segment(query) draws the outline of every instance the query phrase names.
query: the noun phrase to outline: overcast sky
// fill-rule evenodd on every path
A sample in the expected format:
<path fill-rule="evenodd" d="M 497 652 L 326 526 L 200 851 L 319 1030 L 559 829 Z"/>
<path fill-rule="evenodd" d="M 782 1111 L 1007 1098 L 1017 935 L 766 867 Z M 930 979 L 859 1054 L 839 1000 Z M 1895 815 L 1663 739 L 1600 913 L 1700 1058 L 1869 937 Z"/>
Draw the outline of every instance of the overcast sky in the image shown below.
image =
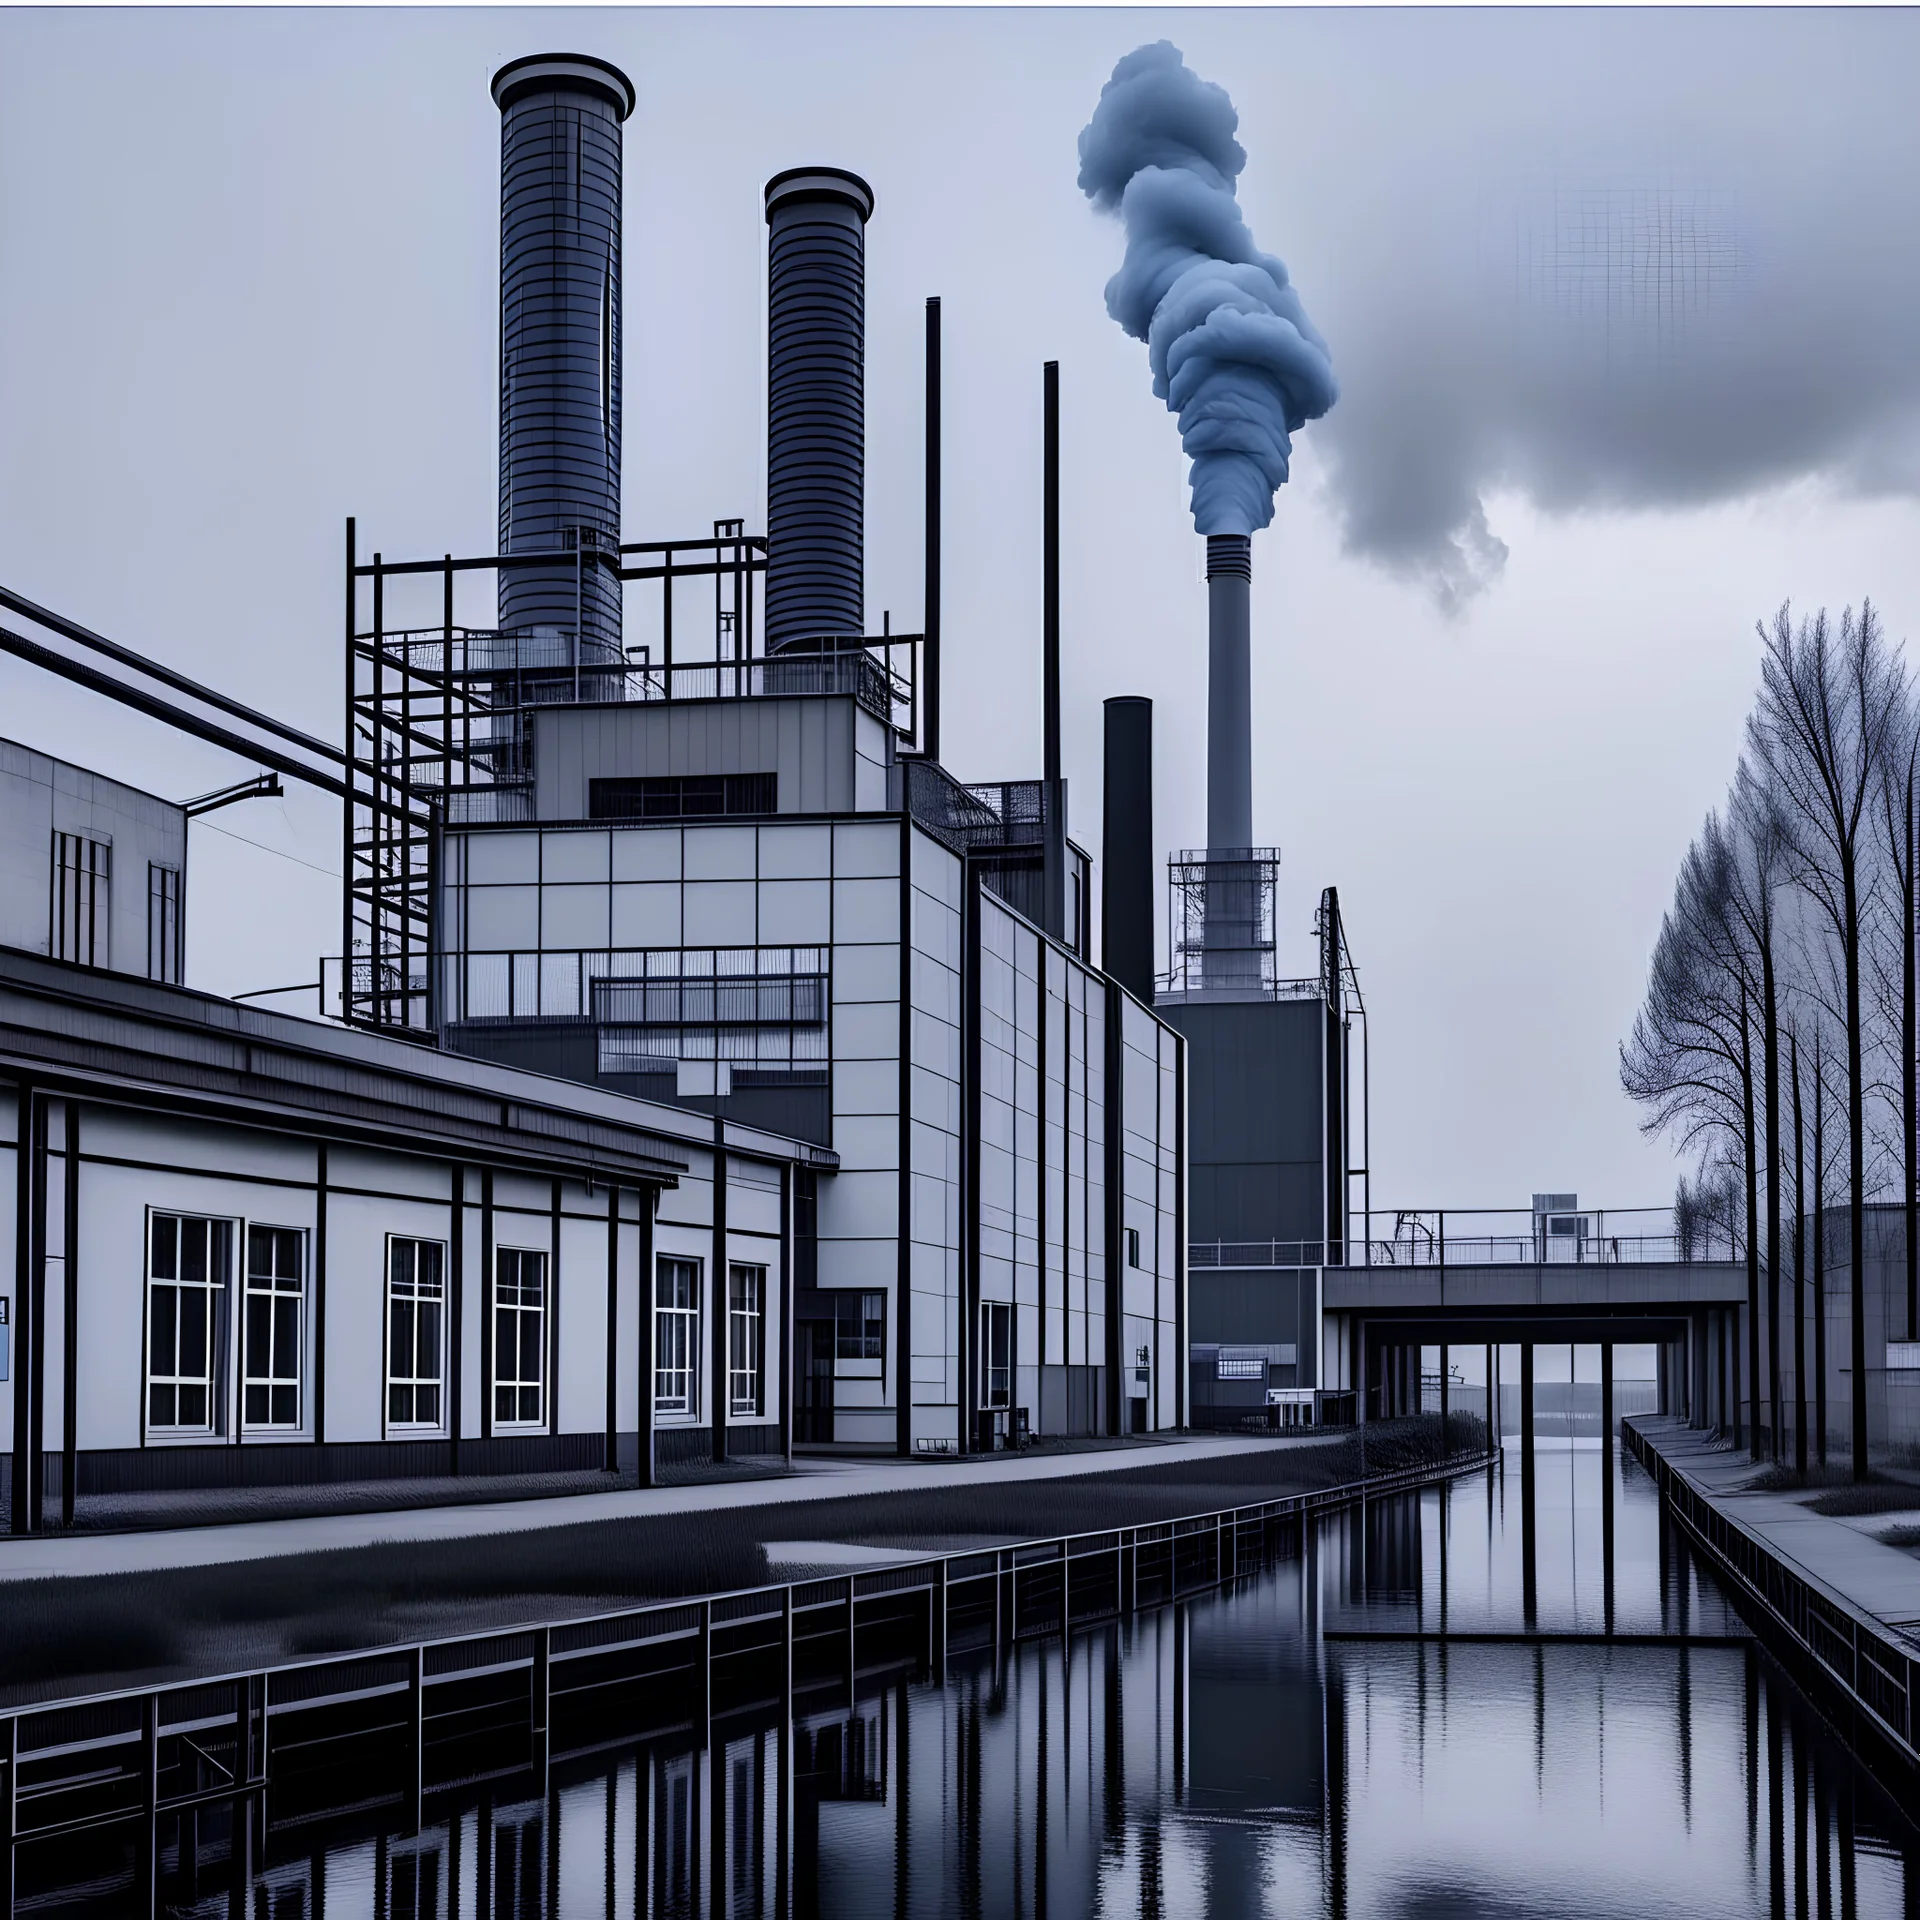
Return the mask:
<path fill-rule="evenodd" d="M 1255 548 L 1255 836 L 1282 846 L 1283 965 L 1307 972 L 1318 889 L 1338 884 L 1373 1018 L 1374 1194 L 1382 1205 L 1519 1206 L 1538 1187 L 1617 1207 L 1669 1198 L 1672 1157 L 1639 1137 L 1614 1069 L 1678 858 L 1729 776 L 1757 666 L 1753 622 L 1779 604 L 1878 600 L 1896 637 L 1920 634 L 1920 127 L 1910 107 L 1920 22 L 1913 12 L 627 11 L 0 12 L 0 580 L 287 718 L 339 737 L 342 520 L 388 555 L 491 551 L 496 509 L 498 63 L 555 46 L 614 59 L 640 93 L 626 136 L 626 537 L 701 534 L 716 517 L 764 513 L 764 178 L 799 162 L 855 167 L 878 194 L 869 236 L 868 623 L 920 624 L 921 303 L 938 292 L 946 312 L 947 764 L 968 780 L 1039 771 L 1039 368 L 1062 362 L 1066 751 L 1076 837 L 1098 851 L 1100 698 L 1122 691 L 1156 698 L 1161 848 L 1203 838 L 1204 599 L 1174 426 L 1101 298 L 1122 237 L 1076 190 L 1075 139 L 1117 57 L 1164 34 L 1240 108 L 1241 202 L 1259 244 L 1285 259 L 1331 349 L 1343 397 L 1297 438 L 1294 477 Z M 189 983 L 228 992 L 308 979 L 338 940 L 339 823 L 330 802 L 303 794 L 228 811 L 193 828 Z M 180 798 L 244 773 L 229 757 L 0 660 L 0 732 Z"/>

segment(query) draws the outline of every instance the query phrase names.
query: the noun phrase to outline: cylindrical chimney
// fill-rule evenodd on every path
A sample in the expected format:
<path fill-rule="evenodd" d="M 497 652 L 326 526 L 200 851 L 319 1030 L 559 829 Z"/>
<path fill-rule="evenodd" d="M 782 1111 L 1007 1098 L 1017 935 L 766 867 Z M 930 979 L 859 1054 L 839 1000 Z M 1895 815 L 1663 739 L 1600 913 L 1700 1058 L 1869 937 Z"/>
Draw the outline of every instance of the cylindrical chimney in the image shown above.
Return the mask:
<path fill-rule="evenodd" d="M 769 235 L 769 312 L 766 641 L 768 652 L 864 631 L 864 229 L 875 202 L 867 182 L 842 169 L 819 166 L 790 169 L 767 182 L 764 203 Z"/>
<path fill-rule="evenodd" d="M 1250 609 L 1251 543 L 1248 534 L 1216 534 L 1207 536 L 1207 571 L 1209 594 L 1209 655 L 1207 817 L 1209 851 L 1216 854 L 1252 846 L 1251 799 Z"/>
<path fill-rule="evenodd" d="M 633 85 L 619 69 L 590 55 L 543 54 L 512 61 L 494 76 L 491 93 L 502 114 L 500 489 L 500 553 L 565 554 L 552 565 L 500 570 L 499 623 L 505 630 L 552 629 L 553 646 L 540 652 L 541 665 L 565 666 L 577 631 L 581 664 L 604 664 L 621 659 L 621 591 L 611 566 L 592 556 L 617 549 L 620 537 L 622 124 L 636 103 Z"/>
<path fill-rule="evenodd" d="M 1152 779 L 1152 701 L 1142 696 L 1117 696 L 1104 701 L 1104 743 L 1102 965 L 1107 973 L 1149 1006 L 1154 998 L 1154 853 Z"/>

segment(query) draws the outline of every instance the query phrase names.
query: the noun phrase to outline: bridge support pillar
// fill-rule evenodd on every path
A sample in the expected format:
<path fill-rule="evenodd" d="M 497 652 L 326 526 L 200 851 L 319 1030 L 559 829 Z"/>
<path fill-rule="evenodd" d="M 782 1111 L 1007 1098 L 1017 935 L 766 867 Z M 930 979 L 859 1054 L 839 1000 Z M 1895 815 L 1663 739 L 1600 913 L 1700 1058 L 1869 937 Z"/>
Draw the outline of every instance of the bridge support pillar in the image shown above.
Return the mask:
<path fill-rule="evenodd" d="M 1524 1340 L 1520 1347 L 1520 1424 L 1522 1481 L 1521 1500 L 1524 1620 L 1529 1632 L 1535 1626 L 1537 1609 L 1535 1464 L 1534 1343 Z"/>

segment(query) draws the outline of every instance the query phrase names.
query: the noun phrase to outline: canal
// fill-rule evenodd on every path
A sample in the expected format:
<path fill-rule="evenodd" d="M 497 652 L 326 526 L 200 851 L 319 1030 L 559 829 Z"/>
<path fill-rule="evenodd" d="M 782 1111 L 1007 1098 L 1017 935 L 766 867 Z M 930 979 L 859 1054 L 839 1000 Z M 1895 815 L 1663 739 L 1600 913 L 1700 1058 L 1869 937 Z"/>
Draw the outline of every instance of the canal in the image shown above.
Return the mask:
<path fill-rule="evenodd" d="M 261 1920 L 682 1920 L 786 1916 L 1334 1916 L 1912 1916 L 1920 1912 L 1920 1835 L 1807 1708 L 1662 1518 L 1649 1480 L 1616 1448 L 1606 1486 L 1599 1447 L 1544 1444 L 1538 1451 L 1529 1518 L 1518 1453 L 1447 1483 L 1318 1517 L 1231 1583 L 1076 1631 L 949 1655 L 939 1678 L 908 1647 L 863 1649 L 857 1678 L 815 1677 L 791 1702 L 727 1717 L 715 1700 L 711 1733 L 636 1737 L 646 1703 L 605 1710 L 584 1751 L 500 1766 L 478 1733 L 468 1782 L 395 1802 L 385 1757 L 342 1745 L 335 1764 L 299 1786 L 17 1847 L 13 1894 L 17 1913 L 249 1915 Z"/>

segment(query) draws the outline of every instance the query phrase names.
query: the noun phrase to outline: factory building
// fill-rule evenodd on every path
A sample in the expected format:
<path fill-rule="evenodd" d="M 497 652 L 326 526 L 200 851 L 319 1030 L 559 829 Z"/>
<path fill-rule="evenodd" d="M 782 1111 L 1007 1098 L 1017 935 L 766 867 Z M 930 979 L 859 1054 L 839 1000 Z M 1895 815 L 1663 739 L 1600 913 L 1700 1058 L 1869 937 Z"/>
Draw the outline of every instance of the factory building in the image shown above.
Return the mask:
<path fill-rule="evenodd" d="M 928 319 L 928 601 L 921 635 L 867 634 L 864 599 L 865 249 L 876 196 L 857 175 L 824 165 L 782 171 L 765 188 L 769 300 L 767 534 L 720 521 L 706 538 L 628 542 L 619 539 L 621 127 L 634 102 L 625 78 L 595 60 L 548 55 L 505 67 L 493 85 L 503 124 L 500 553 L 473 560 L 370 560 L 350 530 L 348 624 L 357 758 L 341 991 L 350 1022 L 427 1037 L 451 1051 L 831 1147 L 835 1172 L 800 1175 L 792 1391 L 802 1441 L 935 1455 L 1002 1446 L 1026 1436 L 1165 1430 L 1183 1420 L 1182 1042 L 1176 1030 L 1093 961 L 1090 858 L 1068 838 L 1054 691 L 1045 778 L 969 787 L 939 760 L 938 303 Z M 493 622 L 467 626 L 455 609 L 492 585 Z M 1043 612 L 1057 689 L 1057 562 Z"/>

